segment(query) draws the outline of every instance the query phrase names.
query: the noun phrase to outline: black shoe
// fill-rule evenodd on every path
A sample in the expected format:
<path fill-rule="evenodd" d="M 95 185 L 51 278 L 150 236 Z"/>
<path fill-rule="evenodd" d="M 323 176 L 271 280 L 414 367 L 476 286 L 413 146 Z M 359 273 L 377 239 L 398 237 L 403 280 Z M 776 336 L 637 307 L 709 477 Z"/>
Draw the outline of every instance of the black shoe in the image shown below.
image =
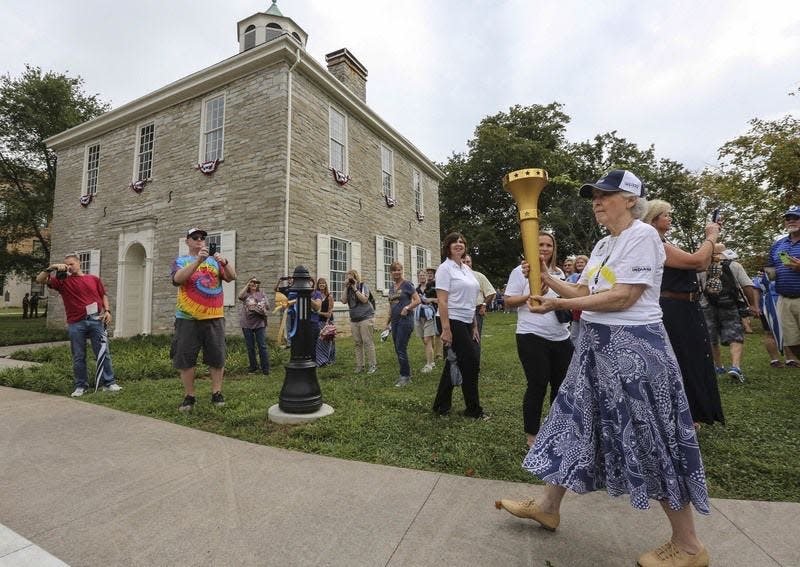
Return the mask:
<path fill-rule="evenodd" d="M 254 368 L 251 368 L 247 370 L 249 374 L 254 374 L 258 372 L 258 369 Z"/>
<path fill-rule="evenodd" d="M 195 404 L 196 400 L 194 396 L 186 395 L 182 403 L 179 408 L 179 411 L 184 412 L 190 412 L 193 408 Z"/>
<path fill-rule="evenodd" d="M 262 374 L 265 375 L 269 375 L 270 373 L 270 371 L 268 370 L 262 370 Z"/>
<path fill-rule="evenodd" d="M 212 393 L 212 397 L 211 401 L 214 406 L 219 407 L 224 407 L 225 403 L 224 398 L 221 392 L 214 392 L 216 393 Z"/>

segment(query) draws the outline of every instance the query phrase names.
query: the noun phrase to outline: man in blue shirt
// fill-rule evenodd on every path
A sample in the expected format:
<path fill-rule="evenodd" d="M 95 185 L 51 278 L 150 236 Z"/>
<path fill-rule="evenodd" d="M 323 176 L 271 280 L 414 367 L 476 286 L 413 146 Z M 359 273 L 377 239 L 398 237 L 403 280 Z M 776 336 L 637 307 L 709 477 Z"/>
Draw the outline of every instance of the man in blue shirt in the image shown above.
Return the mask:
<path fill-rule="evenodd" d="M 796 358 L 800 352 L 800 206 L 792 205 L 784 214 L 784 225 L 788 234 L 774 243 L 771 248 L 765 270 L 774 282 L 778 297 L 777 309 L 783 335 L 784 348 L 789 348 Z"/>

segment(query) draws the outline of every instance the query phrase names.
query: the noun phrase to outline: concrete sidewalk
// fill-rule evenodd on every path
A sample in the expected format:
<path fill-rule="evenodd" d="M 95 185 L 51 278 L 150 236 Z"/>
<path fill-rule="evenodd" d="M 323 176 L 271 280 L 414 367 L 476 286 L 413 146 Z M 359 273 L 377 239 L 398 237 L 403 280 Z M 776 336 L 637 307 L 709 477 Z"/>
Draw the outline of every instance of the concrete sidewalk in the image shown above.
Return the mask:
<path fill-rule="evenodd" d="M 244 442 L 63 397 L 0 387 L 0 523 L 72 567 L 121 565 L 440 566 L 464 565 L 565 567 L 634 565 L 636 556 L 668 538 L 668 527 L 661 510 L 635 511 L 624 498 L 612 499 L 601 493 L 565 498 L 560 529 L 553 534 L 492 507 L 498 497 L 523 498 L 538 495 L 542 487 L 518 483 L 483 480 L 319 457 Z M 800 504 L 714 500 L 712 516 L 698 518 L 698 529 L 712 556 L 712 565 L 730 567 L 798 566 L 800 561 L 796 545 Z M 41 564 L 24 559 L 0 528 L 0 567 Z"/>

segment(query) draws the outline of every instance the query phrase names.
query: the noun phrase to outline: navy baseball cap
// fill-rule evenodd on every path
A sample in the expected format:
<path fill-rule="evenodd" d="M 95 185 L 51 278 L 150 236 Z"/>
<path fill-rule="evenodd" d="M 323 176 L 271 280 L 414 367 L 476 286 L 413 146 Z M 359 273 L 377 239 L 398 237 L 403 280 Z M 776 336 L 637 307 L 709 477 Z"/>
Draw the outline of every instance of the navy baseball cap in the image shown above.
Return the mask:
<path fill-rule="evenodd" d="M 784 214 L 784 218 L 785 218 L 790 215 L 800 217 L 800 206 L 796 205 L 793 205 L 788 208 Z"/>
<path fill-rule="evenodd" d="M 645 191 L 642 181 L 631 172 L 626 170 L 611 170 L 595 183 L 583 185 L 580 189 L 580 196 L 587 198 L 591 198 L 593 189 L 609 192 L 625 192 L 640 197 L 644 197 Z"/>

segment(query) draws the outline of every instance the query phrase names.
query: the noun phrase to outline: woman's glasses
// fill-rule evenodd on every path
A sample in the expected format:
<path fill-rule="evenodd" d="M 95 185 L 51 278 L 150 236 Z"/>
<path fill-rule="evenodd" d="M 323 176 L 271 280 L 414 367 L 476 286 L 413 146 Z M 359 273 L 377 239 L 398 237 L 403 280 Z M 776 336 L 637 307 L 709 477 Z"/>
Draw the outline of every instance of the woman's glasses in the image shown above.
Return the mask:
<path fill-rule="evenodd" d="M 192 238 L 190 239 L 197 241 L 197 240 L 204 241 L 206 240 L 206 236 L 204 235 L 193 235 L 189 237 Z"/>

